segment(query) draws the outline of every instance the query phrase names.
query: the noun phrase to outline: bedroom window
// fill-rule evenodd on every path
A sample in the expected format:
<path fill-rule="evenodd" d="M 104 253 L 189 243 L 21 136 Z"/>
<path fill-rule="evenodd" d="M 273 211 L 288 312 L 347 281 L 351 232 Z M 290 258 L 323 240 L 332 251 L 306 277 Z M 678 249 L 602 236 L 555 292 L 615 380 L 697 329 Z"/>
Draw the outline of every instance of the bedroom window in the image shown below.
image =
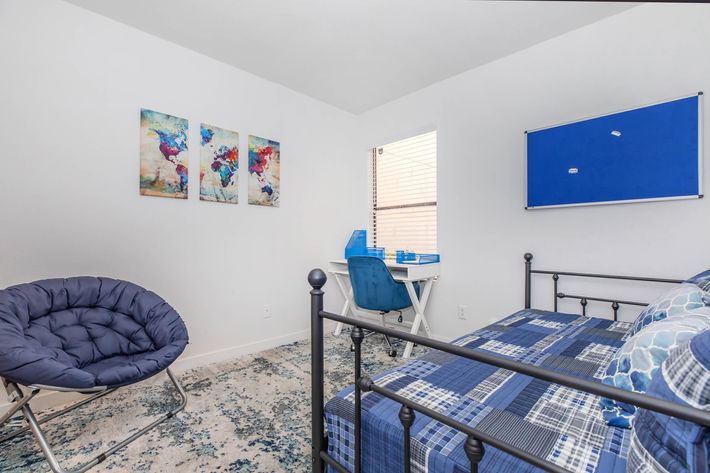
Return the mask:
<path fill-rule="evenodd" d="M 387 253 L 402 249 L 423 253 L 437 252 L 437 133 L 434 131 L 371 149 L 370 161 L 370 210 L 369 233 L 372 245 L 386 248 Z"/>

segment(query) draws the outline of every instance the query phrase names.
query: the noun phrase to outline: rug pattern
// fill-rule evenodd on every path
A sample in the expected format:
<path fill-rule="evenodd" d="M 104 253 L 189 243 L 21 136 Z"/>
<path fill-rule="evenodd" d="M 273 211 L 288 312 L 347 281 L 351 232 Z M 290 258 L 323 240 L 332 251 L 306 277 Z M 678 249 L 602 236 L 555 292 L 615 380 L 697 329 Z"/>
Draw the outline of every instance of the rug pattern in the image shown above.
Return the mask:
<path fill-rule="evenodd" d="M 115 454 L 91 471 L 126 472 L 310 472 L 310 341 L 300 341 L 270 350 L 199 368 L 177 375 L 189 396 L 186 409 L 148 434 Z M 173 388 L 163 373 L 152 381 L 122 389 L 46 424 L 45 432 L 63 467 L 68 469 L 84 462 L 134 432 L 177 404 L 177 396 L 172 396 Z M 352 381 L 353 365 L 349 335 L 328 338 L 325 345 L 326 401 Z M 51 471 L 30 435 L 24 435 L 1 445 L 0 472 L 43 472 Z M 389 358 L 378 335 L 367 339 L 363 346 L 364 374 L 374 374 L 401 363 L 401 358 Z"/>

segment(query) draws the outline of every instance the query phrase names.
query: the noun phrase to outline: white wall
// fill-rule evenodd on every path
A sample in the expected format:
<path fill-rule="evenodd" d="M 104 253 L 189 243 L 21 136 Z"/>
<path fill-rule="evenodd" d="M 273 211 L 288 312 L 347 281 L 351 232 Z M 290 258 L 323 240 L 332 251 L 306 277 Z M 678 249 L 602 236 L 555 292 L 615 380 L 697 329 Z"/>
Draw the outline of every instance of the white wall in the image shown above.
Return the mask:
<path fill-rule="evenodd" d="M 710 267 L 710 199 L 653 203 L 524 211 L 524 130 L 710 90 L 710 63 L 707 49 L 710 42 L 710 7 L 703 5 L 644 5 L 546 42 L 445 81 L 359 116 L 359 158 L 364 164 L 368 148 L 432 129 L 438 129 L 439 246 L 443 273 L 433 292 L 429 313 L 432 330 L 440 336 L 456 336 L 523 307 L 523 253 L 533 251 L 538 269 L 575 270 L 683 278 Z M 650 291 L 624 283 L 610 288 L 600 284 L 585 287 L 600 296 L 610 293 L 645 300 L 662 290 L 661 285 Z M 550 308 L 552 290 L 547 278 L 535 280 L 533 306 Z M 462 322 L 455 317 L 457 304 L 468 305 L 469 319 Z M 583 289 L 563 281 L 562 290 Z M 705 182 L 710 182 L 710 163 L 706 163 Z M 637 309 L 623 313 L 626 320 L 638 313 Z M 562 305 L 561 309 L 577 310 L 578 305 Z"/>
<path fill-rule="evenodd" d="M 340 254 L 355 222 L 366 214 L 366 171 L 352 151 L 353 116 L 305 96 L 134 29 L 57 0 L 0 0 L 0 287 L 41 278 L 81 275 L 102 275 L 130 280 L 160 293 L 183 315 L 192 340 L 184 357 L 196 364 L 307 337 L 309 308 L 307 271 Z M 139 111 L 141 106 L 190 119 L 190 197 L 188 201 L 139 196 Z M 240 132 L 240 205 L 199 202 L 199 125 L 200 121 Z M 247 206 L 247 137 L 249 133 L 281 141 L 281 208 Z M 339 307 L 334 284 L 329 284 L 331 308 Z M 272 319 L 262 318 L 265 303 L 272 304 Z"/>
<path fill-rule="evenodd" d="M 339 254 L 353 226 L 365 226 L 367 207 L 367 148 L 431 129 L 439 131 L 439 240 L 444 272 L 432 295 L 429 320 L 436 335 L 453 336 L 488 323 L 523 306 L 522 253 L 532 250 L 538 267 L 652 275 L 682 278 L 710 266 L 710 247 L 705 236 L 710 230 L 710 200 L 698 200 L 535 211 L 523 211 L 523 130 L 710 89 L 710 66 L 705 49 L 710 42 L 710 9 L 701 5 L 644 5 L 440 83 L 356 118 L 292 91 L 151 36 L 57 0 L 0 0 L 0 286 L 48 277 L 97 274 L 132 280 L 162 294 L 185 317 L 192 339 L 184 364 L 204 362 L 306 336 L 308 305 L 305 272 Z M 198 128 L 200 121 L 239 131 L 244 152 L 249 132 L 282 141 L 282 208 L 246 206 L 246 152 L 242 153 L 241 203 L 236 206 L 198 201 Z M 138 196 L 139 108 L 146 107 L 190 119 L 190 200 L 184 201 Z M 549 284 L 538 280 L 534 305 L 549 308 Z M 654 293 L 623 285 L 611 291 L 644 300 Z M 334 283 L 327 286 L 327 307 L 337 309 L 340 301 Z M 468 305 L 468 321 L 455 319 L 458 304 Z M 262 319 L 264 303 L 272 304 L 273 319 Z"/>

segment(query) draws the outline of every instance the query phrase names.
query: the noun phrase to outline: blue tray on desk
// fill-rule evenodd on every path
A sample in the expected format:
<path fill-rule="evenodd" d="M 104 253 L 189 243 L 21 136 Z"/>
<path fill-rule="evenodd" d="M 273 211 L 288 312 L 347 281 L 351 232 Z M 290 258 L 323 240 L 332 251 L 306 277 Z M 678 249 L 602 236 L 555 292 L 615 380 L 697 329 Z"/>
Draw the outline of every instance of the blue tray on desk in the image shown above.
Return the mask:
<path fill-rule="evenodd" d="M 423 264 L 440 263 L 440 254 L 421 254 L 417 253 L 398 250 L 396 253 L 396 263 L 401 264 Z"/>

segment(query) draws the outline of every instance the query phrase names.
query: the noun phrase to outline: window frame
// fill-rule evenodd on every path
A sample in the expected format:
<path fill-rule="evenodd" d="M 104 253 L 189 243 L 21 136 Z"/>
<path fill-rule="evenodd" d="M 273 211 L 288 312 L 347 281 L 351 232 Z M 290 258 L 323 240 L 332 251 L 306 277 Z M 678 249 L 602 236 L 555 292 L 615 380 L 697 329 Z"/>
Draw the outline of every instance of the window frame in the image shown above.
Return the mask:
<path fill-rule="evenodd" d="M 434 129 L 428 131 L 420 132 L 414 135 L 383 145 L 370 148 L 369 155 L 368 185 L 369 189 L 369 201 L 368 238 L 372 246 L 387 246 L 387 251 L 392 252 L 397 249 L 407 249 L 408 245 L 401 248 L 391 248 L 378 239 L 378 212 L 391 210 L 434 207 L 434 242 L 433 247 L 427 247 L 426 252 L 438 252 L 438 130 Z M 378 162 L 387 147 L 411 140 L 415 140 L 428 135 L 433 135 L 434 153 L 434 189 L 435 199 L 400 204 L 378 205 Z M 380 228 L 382 224 L 382 215 L 380 215 Z"/>

